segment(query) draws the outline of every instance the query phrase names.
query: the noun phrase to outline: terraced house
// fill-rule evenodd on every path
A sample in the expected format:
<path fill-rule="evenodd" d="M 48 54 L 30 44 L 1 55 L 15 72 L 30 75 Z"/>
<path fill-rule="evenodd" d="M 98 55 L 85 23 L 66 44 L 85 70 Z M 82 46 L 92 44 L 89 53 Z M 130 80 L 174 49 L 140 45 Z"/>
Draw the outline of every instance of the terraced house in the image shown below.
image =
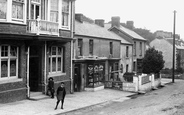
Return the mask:
<path fill-rule="evenodd" d="M 74 46 L 73 60 L 74 76 L 74 91 L 81 91 L 88 90 L 93 91 L 101 89 L 105 88 L 104 87 L 104 82 L 107 81 L 119 81 L 120 79 L 119 72 L 120 66 L 119 68 L 120 56 L 120 48 L 121 42 L 126 42 L 121 37 L 110 31 L 104 27 L 104 20 L 100 19 L 98 19 L 94 21 L 88 18 L 81 14 L 76 14 L 75 19 L 76 17 L 75 25 Z"/>
<path fill-rule="evenodd" d="M 121 62 L 123 68 L 126 68 L 126 66 L 124 62 L 128 63 L 130 65 L 131 62 L 133 65 L 129 67 L 133 67 L 130 69 L 131 68 L 127 69 L 130 70 L 127 72 L 132 72 L 132 71 L 137 73 L 141 73 L 142 71 L 142 60 L 144 57 L 146 49 L 146 39 L 139 35 L 135 32 L 133 30 L 133 23 L 132 21 L 128 21 L 127 26 L 131 28 L 132 28 L 132 30 L 127 28 L 128 27 L 124 27 L 123 24 L 120 23 L 120 17 L 118 16 L 114 16 L 116 17 L 112 17 L 110 22 L 105 24 L 106 28 L 107 28 L 111 31 L 120 36 L 127 41 L 132 44 L 132 46 L 129 44 L 125 44 L 128 46 L 127 48 L 127 52 L 128 50 L 130 53 L 130 49 L 129 51 L 128 48 L 129 46 L 132 49 L 131 54 L 127 57 L 125 59 L 123 55 L 122 58 L 124 61 Z M 131 60 L 132 57 L 132 62 Z"/>
<path fill-rule="evenodd" d="M 32 93 L 35 92 L 45 93 L 47 89 L 47 82 L 49 77 L 53 77 L 56 87 L 61 81 L 65 82 L 66 86 L 67 92 L 71 92 L 71 82 L 72 78 L 70 77 L 71 73 L 71 47 L 73 35 L 73 24 L 74 10 L 75 0 L 0 0 L 0 103 L 8 102 L 12 101 L 21 100 L 26 98 L 30 98 Z"/>

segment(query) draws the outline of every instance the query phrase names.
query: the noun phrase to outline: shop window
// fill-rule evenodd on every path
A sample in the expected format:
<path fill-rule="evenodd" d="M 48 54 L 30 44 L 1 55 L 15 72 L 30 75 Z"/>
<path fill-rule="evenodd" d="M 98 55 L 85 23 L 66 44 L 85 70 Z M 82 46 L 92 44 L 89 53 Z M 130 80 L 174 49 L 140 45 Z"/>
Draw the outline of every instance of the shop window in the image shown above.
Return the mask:
<path fill-rule="evenodd" d="M 58 4 L 58 0 L 51 0 L 50 14 L 50 21 L 54 22 L 58 22 L 58 13 L 59 9 Z"/>
<path fill-rule="evenodd" d="M 0 69 L 1 74 L 0 75 L 0 79 L 6 79 L 17 78 L 18 76 L 18 47 L 14 46 L 6 45 L 1 45 L 0 48 L 0 66 L 1 64 Z"/>
<path fill-rule="evenodd" d="M 24 6 L 24 0 L 13 0 L 12 3 L 12 18 L 16 20 L 23 20 L 23 16 Z"/>
<path fill-rule="evenodd" d="M 64 71 L 63 60 L 63 56 L 64 52 L 63 54 L 63 48 L 54 46 L 55 47 L 50 47 L 49 50 L 49 72 L 50 74 L 59 73 L 63 73 Z"/>
<path fill-rule="evenodd" d="M 100 64 L 95 63 L 97 64 L 92 65 L 94 64 L 89 64 L 87 68 L 88 70 L 88 79 L 87 80 L 89 81 L 86 82 L 88 87 L 95 87 L 103 85 L 104 79 L 104 64 L 100 63 Z"/>
<path fill-rule="evenodd" d="M 62 3 L 62 27 L 68 27 L 69 25 L 69 0 L 63 0 Z"/>
<path fill-rule="evenodd" d="M 0 0 L 0 19 L 6 19 L 7 13 L 7 0 Z"/>

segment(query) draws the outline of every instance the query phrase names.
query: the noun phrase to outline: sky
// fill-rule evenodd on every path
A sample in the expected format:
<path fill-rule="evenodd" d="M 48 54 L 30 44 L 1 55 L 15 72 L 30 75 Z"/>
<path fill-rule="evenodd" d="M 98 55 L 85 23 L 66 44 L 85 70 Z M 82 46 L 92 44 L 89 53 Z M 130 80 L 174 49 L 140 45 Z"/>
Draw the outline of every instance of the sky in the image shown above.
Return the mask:
<path fill-rule="evenodd" d="M 180 35 L 180 36 L 184 41 L 184 7 L 183 0 L 76 0 L 75 5 L 75 12 L 77 13 L 81 13 L 90 18 L 94 20 L 97 19 L 104 19 L 106 23 L 110 21 L 112 16 L 119 16 L 122 23 L 126 23 L 126 21 L 134 21 L 134 26 L 137 28 L 141 28 L 149 30 L 152 32 L 154 32 L 158 30 L 161 30 L 169 32 L 173 32 L 174 24 L 174 10 L 176 10 L 175 33 Z"/>

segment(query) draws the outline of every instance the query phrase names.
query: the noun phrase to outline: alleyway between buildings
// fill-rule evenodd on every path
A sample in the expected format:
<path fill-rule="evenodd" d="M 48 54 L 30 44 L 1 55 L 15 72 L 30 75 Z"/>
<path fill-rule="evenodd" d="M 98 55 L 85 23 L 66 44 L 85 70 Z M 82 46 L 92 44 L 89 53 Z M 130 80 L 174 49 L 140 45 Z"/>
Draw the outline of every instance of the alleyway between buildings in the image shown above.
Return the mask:
<path fill-rule="evenodd" d="M 152 91 L 142 95 L 130 96 L 133 98 L 122 102 L 121 100 L 114 100 L 109 103 L 104 104 L 100 106 L 99 105 L 95 107 L 86 109 L 85 110 L 75 111 L 71 113 L 65 114 L 68 115 L 183 115 L 184 113 L 184 80 L 175 80 L 175 83 L 170 83 L 162 87 L 157 90 Z M 170 81 L 172 81 L 171 78 Z"/>

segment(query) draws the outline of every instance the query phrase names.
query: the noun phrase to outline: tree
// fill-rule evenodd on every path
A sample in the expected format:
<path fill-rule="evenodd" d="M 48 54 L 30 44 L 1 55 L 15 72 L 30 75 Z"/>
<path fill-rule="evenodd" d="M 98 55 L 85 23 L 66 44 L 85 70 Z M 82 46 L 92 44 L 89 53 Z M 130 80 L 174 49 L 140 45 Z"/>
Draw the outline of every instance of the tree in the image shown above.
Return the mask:
<path fill-rule="evenodd" d="M 151 48 L 149 48 L 146 52 L 144 59 L 143 57 L 142 72 L 145 73 L 149 74 L 152 73 L 159 73 L 160 71 L 164 66 L 165 60 L 164 62 L 162 52 L 160 52 L 153 47 Z"/>

